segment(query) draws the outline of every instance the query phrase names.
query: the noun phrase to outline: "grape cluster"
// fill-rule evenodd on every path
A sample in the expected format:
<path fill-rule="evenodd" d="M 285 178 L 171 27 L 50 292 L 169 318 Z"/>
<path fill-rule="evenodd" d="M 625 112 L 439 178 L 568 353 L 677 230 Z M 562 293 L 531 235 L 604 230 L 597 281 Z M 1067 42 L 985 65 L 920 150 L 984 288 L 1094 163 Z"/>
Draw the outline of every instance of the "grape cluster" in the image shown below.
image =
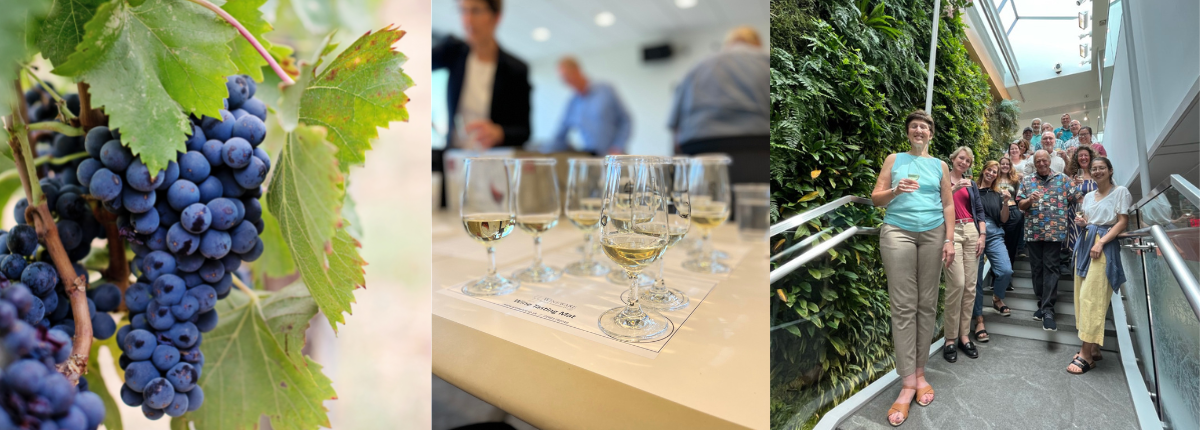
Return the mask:
<path fill-rule="evenodd" d="M 0 257 L 0 276 L 4 281 L 26 287 L 32 295 L 30 312 L 22 316 L 23 320 L 32 325 L 61 330 L 73 337 L 75 333 L 75 322 L 66 288 L 51 260 L 44 250 L 36 261 L 33 257 L 40 248 L 35 228 L 26 224 L 19 224 L 8 232 L 0 231 L 0 243 L 4 244 Z M 90 289 L 87 293 L 93 336 L 98 339 L 106 339 L 112 336 L 116 330 L 116 322 L 109 313 L 115 311 L 120 303 L 121 294 L 118 288 L 109 282 Z M 66 218 L 57 222 L 60 232 L 67 230 L 68 234 L 76 235 L 70 226 L 77 223 Z M 87 279 L 87 272 L 81 265 L 73 262 L 76 273 Z M 79 246 L 88 246 L 94 237 L 94 232 L 82 233 L 87 243 Z M 94 230 L 104 231 L 97 225 Z"/>
<path fill-rule="evenodd" d="M 44 87 L 40 82 L 25 92 L 24 97 L 29 121 L 34 122 L 57 121 L 60 113 L 59 108 L 47 89 L 54 90 L 53 86 L 47 82 Z M 34 145 L 35 156 L 51 155 L 55 158 L 60 158 L 84 151 L 83 138 L 78 136 L 68 136 L 53 132 L 41 132 L 33 134 L 35 138 Z M 69 163 L 57 164 L 49 164 L 47 168 L 39 169 L 40 175 L 46 176 L 47 170 L 52 171 L 61 178 L 61 182 L 69 184 L 78 184 L 75 178 L 75 171 L 80 161 L 76 160 Z M 69 94 L 62 97 L 71 113 L 78 116 L 80 112 L 80 102 L 78 94 Z"/>
<path fill-rule="evenodd" d="M 70 309 L 69 303 L 64 299 L 55 305 L 48 305 L 35 294 L 39 290 L 49 290 L 52 294 L 57 275 L 52 266 L 39 266 L 41 262 L 31 264 L 22 273 L 21 282 L 0 279 L 0 332 L 6 364 L 0 379 L 0 429 L 43 429 L 50 428 L 68 430 L 96 429 L 105 418 L 105 407 L 99 396 L 87 391 L 86 379 L 80 379 L 78 386 L 72 385 L 68 379 L 56 370 L 56 365 L 64 362 L 70 357 L 72 346 L 71 334 L 57 328 L 47 329 L 44 316 L 47 308 Z M 37 247 L 37 236 L 29 226 L 18 226 L 5 235 L 8 247 L 16 245 L 21 253 L 8 255 L 31 255 Z"/>
<path fill-rule="evenodd" d="M 146 417 L 157 420 L 165 414 L 174 417 L 198 408 L 205 398 L 197 382 L 205 361 L 199 347 L 202 335 L 217 326 L 216 302 L 231 292 L 234 273 L 244 261 L 255 261 L 263 253 L 261 189 L 269 169 L 270 157 L 259 145 L 266 135 L 266 106 L 255 97 L 255 82 L 247 76 L 231 76 L 226 83 L 230 94 L 220 118 L 192 118 L 192 134 L 186 142 L 187 152 L 181 153 L 164 170 L 153 173 L 106 128 L 97 126 L 88 132 L 84 144 L 91 157 L 80 164 L 76 176 L 105 207 L 118 214 L 118 226 L 131 243 L 135 256 L 130 266 L 138 281 L 124 292 L 131 323 L 116 333 L 123 354 L 118 361 L 127 376 L 120 395 L 129 406 L 141 406 Z"/>

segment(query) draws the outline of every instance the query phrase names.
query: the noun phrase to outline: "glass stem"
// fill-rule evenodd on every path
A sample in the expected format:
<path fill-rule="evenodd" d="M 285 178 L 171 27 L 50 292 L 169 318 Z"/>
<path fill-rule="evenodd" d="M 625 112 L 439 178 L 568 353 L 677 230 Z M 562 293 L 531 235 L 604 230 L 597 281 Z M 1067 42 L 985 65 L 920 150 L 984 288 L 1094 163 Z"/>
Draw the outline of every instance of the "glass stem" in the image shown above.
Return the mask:
<path fill-rule="evenodd" d="M 707 257 L 715 266 L 716 258 L 715 253 L 712 248 L 710 240 L 710 230 L 704 229 L 702 240 L 701 250 L 702 256 Z"/>
<path fill-rule="evenodd" d="M 489 258 L 489 265 L 488 278 L 492 278 L 496 276 L 496 265 L 495 250 L 494 246 L 487 246 L 487 250 Z"/>
<path fill-rule="evenodd" d="M 593 246 L 592 242 L 593 238 L 591 230 L 585 233 L 584 252 L 584 262 L 589 268 L 592 264 L 593 252 Z"/>
<path fill-rule="evenodd" d="M 665 283 L 663 276 L 665 265 L 665 250 L 663 255 L 659 257 L 658 266 L 658 276 L 651 288 L 651 294 L 662 295 L 660 294 L 665 294 L 666 290 Z"/>
<path fill-rule="evenodd" d="M 540 234 L 534 235 L 535 255 L 534 267 L 538 267 L 542 266 L 541 240 Z"/>
<path fill-rule="evenodd" d="M 623 313 L 628 317 L 636 317 L 643 314 L 639 301 L 640 295 L 640 272 L 634 272 L 626 270 L 626 274 L 630 281 L 631 294 L 629 302 Z"/>

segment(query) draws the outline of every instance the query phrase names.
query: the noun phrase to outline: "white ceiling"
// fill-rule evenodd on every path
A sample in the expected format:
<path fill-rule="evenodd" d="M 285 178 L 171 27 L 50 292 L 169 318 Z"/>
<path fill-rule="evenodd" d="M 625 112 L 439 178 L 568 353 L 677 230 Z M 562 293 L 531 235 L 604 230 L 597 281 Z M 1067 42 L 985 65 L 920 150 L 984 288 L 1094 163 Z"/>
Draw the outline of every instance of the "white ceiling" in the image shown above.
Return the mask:
<path fill-rule="evenodd" d="M 527 62 L 541 58 L 580 52 L 626 43 L 636 43 L 659 39 L 666 40 L 668 35 L 681 31 L 708 28 L 727 30 L 739 25 L 753 25 L 759 28 L 768 28 L 770 3 L 766 0 L 745 1 L 727 0 L 697 0 L 696 5 L 688 9 L 679 9 L 673 0 L 505 0 L 496 39 L 504 48 Z M 433 30 L 439 33 L 462 34 L 456 0 L 433 0 Z M 614 24 L 608 27 L 601 27 L 595 24 L 595 15 L 606 11 L 612 13 L 616 19 Z M 532 38 L 533 29 L 544 26 L 552 34 L 548 41 L 538 42 Z"/>

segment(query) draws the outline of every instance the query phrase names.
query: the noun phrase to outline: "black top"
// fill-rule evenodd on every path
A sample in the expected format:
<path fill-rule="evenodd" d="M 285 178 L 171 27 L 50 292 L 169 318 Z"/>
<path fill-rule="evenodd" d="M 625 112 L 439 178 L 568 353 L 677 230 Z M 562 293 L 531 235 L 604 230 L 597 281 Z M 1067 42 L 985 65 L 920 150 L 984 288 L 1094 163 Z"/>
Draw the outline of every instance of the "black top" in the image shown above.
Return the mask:
<path fill-rule="evenodd" d="M 991 222 L 999 223 L 1001 219 L 1002 206 L 1004 205 L 1004 198 L 1000 193 L 988 188 L 979 188 L 979 200 L 982 205 L 984 213 Z"/>
<path fill-rule="evenodd" d="M 492 93 L 489 117 L 492 122 L 501 126 L 504 132 L 504 140 L 497 146 L 522 146 L 529 138 L 531 133 L 530 120 L 530 104 L 531 86 L 528 79 L 528 68 L 525 63 L 503 50 L 499 49 Z M 451 36 L 447 36 L 432 48 L 432 66 L 434 70 L 445 68 L 449 69 L 448 98 L 447 102 L 450 115 L 448 130 L 456 130 L 454 121 L 462 89 L 470 46 L 461 40 Z M 451 138 L 448 148 L 454 145 Z"/>

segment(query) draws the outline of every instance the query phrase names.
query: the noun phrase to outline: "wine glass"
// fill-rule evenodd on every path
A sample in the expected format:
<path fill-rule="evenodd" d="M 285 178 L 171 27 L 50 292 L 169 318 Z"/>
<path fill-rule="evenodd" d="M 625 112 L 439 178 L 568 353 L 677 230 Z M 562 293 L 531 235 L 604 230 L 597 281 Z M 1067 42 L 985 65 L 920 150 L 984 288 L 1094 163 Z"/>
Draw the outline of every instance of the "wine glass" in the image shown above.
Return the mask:
<path fill-rule="evenodd" d="M 502 295 L 515 291 L 520 285 L 519 281 L 506 279 L 496 273 L 495 242 L 507 236 L 512 232 L 515 222 L 515 215 L 510 190 L 510 160 L 495 158 L 467 158 L 464 165 L 465 177 L 460 208 L 464 228 L 470 237 L 486 246 L 489 258 L 489 269 L 486 277 L 467 284 L 462 289 L 464 294 L 475 296 Z"/>
<path fill-rule="evenodd" d="M 604 166 L 602 158 L 572 158 L 568 160 L 569 168 L 565 212 L 570 222 L 584 233 L 583 259 L 568 265 L 564 270 L 568 274 L 579 276 L 601 276 L 610 272 L 609 267 L 593 260 L 593 239 L 599 228 L 600 213 L 603 201 L 604 181 Z"/>
<path fill-rule="evenodd" d="M 670 163 L 669 158 L 644 156 L 608 156 L 605 160 L 606 177 L 600 225 L 601 244 L 605 254 L 615 263 L 623 268 L 632 291 L 628 304 L 605 312 L 598 319 L 599 328 L 606 334 L 616 339 L 628 342 L 643 342 L 659 340 L 671 333 L 673 323 L 659 312 L 641 306 L 638 275 L 660 258 L 669 241 L 667 202 L 664 166 Z"/>
<path fill-rule="evenodd" d="M 513 188 L 516 226 L 534 237 L 535 257 L 533 264 L 529 267 L 515 272 L 512 276 L 521 281 L 542 283 L 551 282 L 561 277 L 562 272 L 543 263 L 541 249 L 541 234 L 556 226 L 561 214 L 560 193 L 555 168 L 557 160 L 548 158 L 513 159 Z"/>
<path fill-rule="evenodd" d="M 729 217 L 731 196 L 728 168 L 731 158 L 723 155 L 696 156 L 689 166 L 689 192 L 691 199 L 691 224 L 702 232 L 701 245 L 702 252 L 682 264 L 684 268 L 694 272 L 705 273 L 725 273 L 729 271 L 729 267 L 719 261 L 716 254 L 712 251 L 711 232 Z"/>
<path fill-rule="evenodd" d="M 667 287 L 663 275 L 665 265 L 665 253 L 689 232 L 691 211 L 688 186 L 688 179 L 690 159 L 686 157 L 674 157 L 669 164 L 664 166 L 664 181 L 666 186 L 667 220 L 668 243 L 658 261 L 658 275 L 651 287 L 641 292 L 640 300 L 643 306 L 666 311 L 678 310 L 686 307 L 691 300 L 681 290 Z M 640 231 L 652 228 L 658 228 L 657 224 L 639 226 Z M 623 301 L 629 301 L 624 296 Z"/>

